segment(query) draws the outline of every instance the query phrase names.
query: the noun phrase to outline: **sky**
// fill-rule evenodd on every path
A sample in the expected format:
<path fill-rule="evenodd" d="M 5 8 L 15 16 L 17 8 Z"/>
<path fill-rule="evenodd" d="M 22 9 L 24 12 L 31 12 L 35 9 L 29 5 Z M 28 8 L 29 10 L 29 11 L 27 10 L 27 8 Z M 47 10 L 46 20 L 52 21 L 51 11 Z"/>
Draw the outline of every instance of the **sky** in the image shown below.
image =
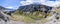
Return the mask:
<path fill-rule="evenodd" d="M 6 8 L 13 9 L 17 9 L 20 5 L 20 1 L 24 1 L 22 0 L 0 0 L 0 6 L 2 6 Z"/>
<path fill-rule="evenodd" d="M 9 9 L 18 9 L 19 6 L 29 5 L 34 3 L 41 4 L 49 6 L 53 6 L 54 7 L 59 6 L 60 2 L 60 0 L 0 0 L 0 6 L 2 6 Z"/>
<path fill-rule="evenodd" d="M 24 5 L 22 6 L 31 4 L 36 3 L 41 4 L 53 7 L 55 7 L 59 6 L 60 2 L 60 0 L 28 0 L 24 1 L 21 1 L 20 4 Z"/>

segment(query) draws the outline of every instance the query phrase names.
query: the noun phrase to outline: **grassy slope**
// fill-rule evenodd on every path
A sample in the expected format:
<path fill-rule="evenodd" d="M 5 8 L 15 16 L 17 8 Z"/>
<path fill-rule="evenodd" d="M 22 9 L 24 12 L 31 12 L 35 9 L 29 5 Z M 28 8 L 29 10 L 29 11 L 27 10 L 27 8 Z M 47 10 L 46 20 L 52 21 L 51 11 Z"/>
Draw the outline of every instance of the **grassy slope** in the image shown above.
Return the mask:
<path fill-rule="evenodd" d="M 19 21 L 30 22 L 36 22 L 34 21 L 38 20 L 44 19 L 45 13 L 43 12 L 34 12 L 33 15 L 30 13 L 28 14 L 24 14 L 22 11 L 21 14 L 17 11 L 16 12 L 12 14 L 13 18 L 13 20 Z M 42 20 L 42 22 L 46 22 L 47 20 L 44 21 Z M 40 13 L 41 15 L 42 16 L 39 15 Z M 51 14 L 48 15 L 51 16 Z"/>

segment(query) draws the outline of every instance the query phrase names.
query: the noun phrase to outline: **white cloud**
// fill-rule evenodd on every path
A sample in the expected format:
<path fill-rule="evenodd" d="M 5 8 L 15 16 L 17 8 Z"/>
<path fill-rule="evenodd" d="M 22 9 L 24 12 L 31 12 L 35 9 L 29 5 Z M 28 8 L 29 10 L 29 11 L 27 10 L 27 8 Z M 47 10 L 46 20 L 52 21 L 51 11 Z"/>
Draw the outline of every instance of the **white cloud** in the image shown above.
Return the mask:
<path fill-rule="evenodd" d="M 60 1 L 54 1 L 56 2 L 52 1 L 46 1 L 48 2 L 40 3 L 48 6 L 54 6 L 52 7 L 58 6 L 59 3 L 60 5 Z"/>
<path fill-rule="evenodd" d="M 10 9 L 14 9 L 14 10 L 19 8 L 17 7 L 12 6 L 8 6 L 4 8 Z"/>
<path fill-rule="evenodd" d="M 31 0 L 27 1 L 29 0 L 25 1 L 21 1 L 20 3 L 23 5 L 28 5 L 33 3 Z"/>
<path fill-rule="evenodd" d="M 60 0 L 56 0 L 54 3 L 54 1 L 44 0 L 27 0 L 25 1 L 24 1 L 19 2 L 23 5 L 27 5 L 35 3 L 40 3 L 44 5 L 50 6 L 54 6 L 57 5 L 57 7 L 59 3 L 60 5 Z"/>
<path fill-rule="evenodd" d="M 14 8 L 12 6 L 9 6 L 5 8 L 12 9 Z"/>
<path fill-rule="evenodd" d="M 43 3 L 47 0 L 28 0 L 24 1 L 21 1 L 20 4 L 25 5 L 27 5 L 35 3 Z"/>

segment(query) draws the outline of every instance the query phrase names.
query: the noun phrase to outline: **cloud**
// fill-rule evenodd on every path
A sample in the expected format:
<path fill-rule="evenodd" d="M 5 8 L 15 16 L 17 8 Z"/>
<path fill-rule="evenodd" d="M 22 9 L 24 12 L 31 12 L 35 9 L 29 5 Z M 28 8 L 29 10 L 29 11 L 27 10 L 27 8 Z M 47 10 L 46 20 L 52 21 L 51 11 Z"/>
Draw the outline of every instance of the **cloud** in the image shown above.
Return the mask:
<path fill-rule="evenodd" d="M 60 0 L 53 1 L 47 0 L 28 0 L 24 1 L 21 1 L 20 3 L 23 7 L 25 5 L 29 5 L 35 3 L 41 4 L 49 6 L 51 6 L 55 7 L 57 4 L 57 7 L 59 3 L 60 5 Z"/>
<path fill-rule="evenodd" d="M 25 1 L 21 1 L 20 4 L 24 5 L 28 5 L 33 3 L 33 1 L 29 0 L 30 1 L 27 0 Z"/>
<path fill-rule="evenodd" d="M 40 3 L 48 6 L 50 6 L 54 7 L 58 6 L 59 3 L 60 5 L 60 1 L 47 1 L 43 3 Z"/>
<path fill-rule="evenodd" d="M 39 2 L 43 1 L 41 0 L 27 0 L 25 1 L 21 1 L 20 4 L 23 5 L 27 5 Z"/>
<path fill-rule="evenodd" d="M 5 8 L 12 9 L 14 8 L 12 6 L 9 6 Z"/>
<path fill-rule="evenodd" d="M 14 10 L 18 9 L 18 6 L 7 6 L 4 8 L 10 9 L 14 9 Z"/>

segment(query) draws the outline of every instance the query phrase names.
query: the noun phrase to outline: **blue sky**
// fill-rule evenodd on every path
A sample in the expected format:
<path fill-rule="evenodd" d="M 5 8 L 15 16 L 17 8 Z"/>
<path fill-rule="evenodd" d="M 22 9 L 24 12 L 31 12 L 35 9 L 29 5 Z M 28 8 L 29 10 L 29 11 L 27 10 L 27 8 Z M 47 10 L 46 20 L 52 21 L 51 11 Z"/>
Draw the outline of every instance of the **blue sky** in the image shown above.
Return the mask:
<path fill-rule="evenodd" d="M 19 6 L 22 6 L 31 4 L 35 3 L 39 3 L 49 6 L 53 6 L 57 4 L 60 4 L 60 0 L 0 0 L 0 6 L 2 6 L 6 8 L 13 9 L 18 9 Z"/>
<path fill-rule="evenodd" d="M 48 0 L 51 1 L 57 1 L 55 0 Z"/>
<path fill-rule="evenodd" d="M 11 9 L 15 9 L 20 6 L 20 1 L 24 1 L 22 0 L 0 0 L 0 6 L 1 6 Z"/>

